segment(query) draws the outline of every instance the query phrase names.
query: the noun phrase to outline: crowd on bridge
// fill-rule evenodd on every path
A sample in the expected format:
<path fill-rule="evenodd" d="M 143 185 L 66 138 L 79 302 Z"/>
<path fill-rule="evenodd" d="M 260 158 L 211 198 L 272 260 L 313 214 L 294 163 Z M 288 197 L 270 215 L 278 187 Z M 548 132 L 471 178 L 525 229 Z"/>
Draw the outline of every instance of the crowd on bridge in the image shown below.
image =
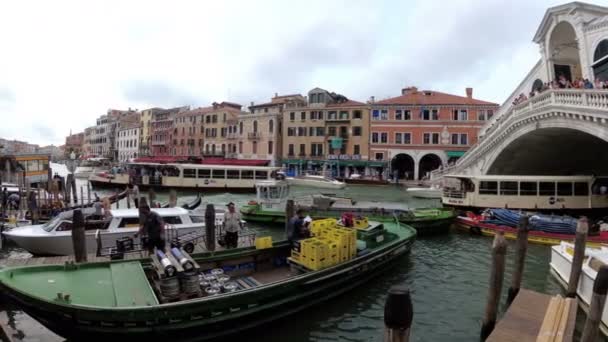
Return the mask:
<path fill-rule="evenodd" d="M 547 90 L 552 89 L 608 89 L 608 81 L 604 81 L 598 78 L 597 77 L 593 83 L 589 79 L 585 79 L 578 77 L 572 81 L 568 80 L 564 75 L 560 75 L 560 76 L 551 82 L 546 82 L 542 84 L 542 86 L 537 87 L 530 92 L 528 97 L 523 93 L 521 93 L 513 100 L 512 105 L 517 105 Z"/>

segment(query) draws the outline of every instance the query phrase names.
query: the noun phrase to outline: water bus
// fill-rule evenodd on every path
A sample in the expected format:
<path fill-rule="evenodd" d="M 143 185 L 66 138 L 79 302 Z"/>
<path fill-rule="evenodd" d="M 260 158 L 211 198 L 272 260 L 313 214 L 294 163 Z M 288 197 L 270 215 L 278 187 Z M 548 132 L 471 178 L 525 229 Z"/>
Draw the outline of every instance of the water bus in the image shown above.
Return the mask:
<path fill-rule="evenodd" d="M 442 204 L 462 209 L 475 210 L 489 208 L 498 208 L 521 209 L 540 211 L 575 211 L 582 212 L 594 209 L 608 209 L 608 177 L 582 176 L 518 176 L 496 175 L 473 176 L 467 175 L 445 175 L 444 180 L 444 189 L 442 197 Z"/>
<path fill-rule="evenodd" d="M 90 175 L 89 180 L 94 187 L 108 187 L 113 188 L 125 186 L 130 183 L 137 184 L 140 188 L 181 189 L 216 190 L 230 192 L 255 192 L 255 181 L 274 179 L 279 168 L 260 166 L 222 165 L 171 163 L 166 164 L 158 163 L 129 163 L 126 172 L 113 174 L 109 173 L 101 173 Z"/>

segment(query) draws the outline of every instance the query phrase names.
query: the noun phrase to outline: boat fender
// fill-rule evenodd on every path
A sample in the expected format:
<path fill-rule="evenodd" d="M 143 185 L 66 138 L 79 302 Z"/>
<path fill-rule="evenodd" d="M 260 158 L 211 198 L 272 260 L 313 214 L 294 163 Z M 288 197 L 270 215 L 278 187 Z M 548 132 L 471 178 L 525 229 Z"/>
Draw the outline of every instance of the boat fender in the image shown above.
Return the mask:
<path fill-rule="evenodd" d="M 480 227 L 476 226 L 472 226 L 470 229 L 470 231 L 472 234 L 481 235 L 481 231 Z"/>
<path fill-rule="evenodd" d="M 180 264 L 184 269 L 185 270 L 190 270 L 195 267 L 194 266 L 191 261 L 184 256 L 179 249 L 174 247 L 175 248 L 171 248 L 171 252 L 174 257 L 178 260 Z"/>
<path fill-rule="evenodd" d="M 177 271 L 175 267 L 174 267 L 169 259 L 162 251 L 158 250 L 156 251 L 157 255 L 165 273 L 167 276 L 171 277 L 175 275 Z"/>
<path fill-rule="evenodd" d="M 258 204 L 257 201 L 253 200 L 250 200 L 248 203 L 248 205 L 256 205 Z"/>

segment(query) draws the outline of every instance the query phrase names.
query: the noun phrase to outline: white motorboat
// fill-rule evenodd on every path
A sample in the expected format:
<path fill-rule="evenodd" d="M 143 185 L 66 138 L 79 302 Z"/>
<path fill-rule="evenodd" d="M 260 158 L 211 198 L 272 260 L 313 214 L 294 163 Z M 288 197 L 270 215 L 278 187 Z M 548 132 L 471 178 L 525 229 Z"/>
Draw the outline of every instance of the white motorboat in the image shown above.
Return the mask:
<path fill-rule="evenodd" d="M 346 183 L 330 178 L 318 175 L 303 175 L 305 176 L 293 177 L 286 177 L 287 182 L 291 185 L 310 187 L 332 189 L 343 189 L 346 185 Z"/>
<path fill-rule="evenodd" d="M 438 187 L 411 187 L 413 188 L 408 188 L 407 187 L 406 192 L 414 197 L 419 198 L 423 198 L 440 199 L 442 195 L 442 190 Z"/>
<path fill-rule="evenodd" d="M 585 251 L 585 257 L 577 290 L 577 296 L 579 297 L 581 305 L 586 312 L 588 310 L 593 292 L 593 285 L 599 269 L 602 265 L 608 265 L 608 248 L 604 247 L 596 248 L 591 248 L 587 247 Z M 550 266 L 553 272 L 552 273 L 564 287 L 568 286 L 574 250 L 573 243 L 562 242 L 558 245 L 552 246 Z M 604 335 L 608 335 L 608 306 L 604 306 L 600 327 Z"/>
<path fill-rule="evenodd" d="M 4 236 L 32 254 L 43 255 L 69 255 L 73 254 L 71 231 L 72 225 L 72 212 L 64 212 L 43 225 L 34 225 L 19 227 L 3 232 Z M 95 232 L 99 229 L 102 246 L 114 246 L 117 239 L 134 236 L 139 231 L 139 215 L 137 209 L 123 209 L 111 210 L 108 218 L 95 217 L 93 208 L 85 208 L 83 212 L 85 219 L 86 248 L 88 253 L 96 252 Z M 204 233 L 204 216 L 197 215 L 183 208 L 153 208 L 152 210 L 160 215 L 166 223 L 166 234 L 173 236 L 197 232 Z M 223 220 L 223 213 L 217 213 L 216 218 L 216 225 L 220 225 Z"/>
<path fill-rule="evenodd" d="M 74 177 L 79 178 L 89 178 L 93 174 L 100 172 L 109 170 L 110 166 L 110 160 L 106 158 L 90 158 L 83 161 L 74 171 Z"/>

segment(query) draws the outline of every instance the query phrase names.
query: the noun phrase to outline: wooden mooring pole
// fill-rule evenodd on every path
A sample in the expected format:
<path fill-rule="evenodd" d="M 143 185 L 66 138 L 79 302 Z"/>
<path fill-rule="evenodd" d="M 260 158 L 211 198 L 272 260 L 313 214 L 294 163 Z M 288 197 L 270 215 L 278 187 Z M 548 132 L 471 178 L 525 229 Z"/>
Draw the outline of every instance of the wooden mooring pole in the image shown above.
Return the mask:
<path fill-rule="evenodd" d="M 74 253 L 75 261 L 78 262 L 86 262 L 87 260 L 86 240 L 84 222 L 84 218 L 81 209 L 76 209 L 73 213 L 72 237 L 72 241 Z"/>
<path fill-rule="evenodd" d="M 215 243 L 216 237 L 215 230 L 215 216 L 216 218 L 214 206 L 213 204 L 207 204 L 205 212 L 206 245 L 207 250 L 212 252 L 215 251 Z"/>
<path fill-rule="evenodd" d="M 290 199 L 286 201 L 285 216 L 285 232 L 289 231 L 288 230 L 289 222 L 291 219 L 295 214 L 295 209 L 294 200 Z"/>
<path fill-rule="evenodd" d="M 594 284 L 589 311 L 587 317 L 583 330 L 581 342 L 594 342 L 598 340 L 599 334 L 599 328 L 606 300 L 606 295 L 608 291 L 608 265 L 602 265 L 597 274 Z"/>
<path fill-rule="evenodd" d="M 171 208 L 175 208 L 177 205 L 177 192 L 174 190 L 176 189 L 171 189 L 169 193 L 169 207 Z"/>
<path fill-rule="evenodd" d="M 524 267 L 528 244 L 528 234 L 529 230 L 528 226 L 529 220 L 529 215 L 523 215 L 520 219 L 518 227 L 518 231 L 516 245 L 516 252 L 515 269 L 513 273 L 510 289 L 508 289 L 507 306 L 511 304 L 517 295 L 520 289 L 522 281 Z"/>
<path fill-rule="evenodd" d="M 384 309 L 384 317 L 385 327 L 384 342 L 408 342 L 410 338 L 411 327 L 413 319 L 413 307 L 409 289 L 404 286 L 393 286 L 389 290 Z"/>
<path fill-rule="evenodd" d="M 87 201 L 89 205 L 91 202 L 91 189 L 90 184 L 87 180 L 87 198 L 88 200 Z"/>
<path fill-rule="evenodd" d="M 480 336 L 481 340 L 485 341 L 492 332 L 496 323 L 498 307 L 503 283 L 507 245 L 503 232 L 500 232 L 495 235 L 492 247 L 492 265 L 489 284 L 488 295 L 485 312 L 485 315 L 482 324 Z"/>
<path fill-rule="evenodd" d="M 149 206 L 152 208 L 156 207 L 155 202 L 156 196 L 155 192 L 153 188 L 149 188 L 148 192 L 148 196 Z"/>
<path fill-rule="evenodd" d="M 580 276 L 585 253 L 585 249 L 588 231 L 588 222 L 586 217 L 581 217 L 578 221 L 577 225 L 573 259 L 571 269 L 566 296 L 572 298 L 576 298 L 576 295 Z"/>

